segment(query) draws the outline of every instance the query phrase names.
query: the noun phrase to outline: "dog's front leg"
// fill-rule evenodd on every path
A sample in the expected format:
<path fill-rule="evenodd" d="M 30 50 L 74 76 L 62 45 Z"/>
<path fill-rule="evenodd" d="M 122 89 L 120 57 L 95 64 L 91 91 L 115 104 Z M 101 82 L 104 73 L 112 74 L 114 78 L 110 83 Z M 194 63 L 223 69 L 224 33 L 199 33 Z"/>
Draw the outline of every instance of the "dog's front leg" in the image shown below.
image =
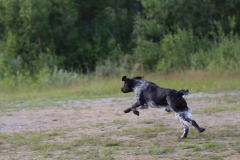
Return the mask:
<path fill-rule="evenodd" d="M 139 111 L 138 111 L 135 109 L 141 105 L 137 102 L 136 103 L 131 106 L 131 107 L 124 110 L 124 113 L 130 113 L 128 112 L 133 111 L 133 113 L 139 116 Z"/>
<path fill-rule="evenodd" d="M 165 109 L 166 112 L 172 112 L 172 110 L 170 106 L 168 105 Z"/>

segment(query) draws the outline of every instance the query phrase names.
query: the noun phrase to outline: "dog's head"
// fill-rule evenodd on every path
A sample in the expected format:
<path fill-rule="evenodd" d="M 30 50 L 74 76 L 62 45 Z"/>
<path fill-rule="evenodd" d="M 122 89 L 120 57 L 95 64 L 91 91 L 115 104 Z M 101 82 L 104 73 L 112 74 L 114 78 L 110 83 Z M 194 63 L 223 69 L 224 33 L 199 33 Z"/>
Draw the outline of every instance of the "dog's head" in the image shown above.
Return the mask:
<path fill-rule="evenodd" d="M 132 92 L 133 90 L 133 88 L 139 81 L 140 80 L 144 77 L 136 76 L 138 77 L 128 78 L 125 76 L 123 76 L 122 78 L 122 82 L 123 80 L 125 82 L 123 87 L 121 89 L 122 92 L 125 93 Z"/>

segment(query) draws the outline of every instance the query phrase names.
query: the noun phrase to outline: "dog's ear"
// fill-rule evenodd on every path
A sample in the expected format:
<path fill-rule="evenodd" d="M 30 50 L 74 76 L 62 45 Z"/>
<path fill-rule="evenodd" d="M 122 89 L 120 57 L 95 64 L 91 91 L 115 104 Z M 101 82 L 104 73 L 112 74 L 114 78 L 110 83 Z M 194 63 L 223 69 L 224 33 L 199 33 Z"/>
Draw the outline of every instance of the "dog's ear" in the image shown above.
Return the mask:
<path fill-rule="evenodd" d="M 132 78 L 134 79 L 142 79 L 144 77 L 138 76 L 134 77 Z"/>
<path fill-rule="evenodd" d="M 125 76 L 123 76 L 122 79 L 122 81 L 124 81 L 129 84 L 131 84 L 131 79 L 130 79 Z"/>
<path fill-rule="evenodd" d="M 122 81 L 124 81 L 128 78 L 125 76 L 124 76 L 122 77 Z"/>

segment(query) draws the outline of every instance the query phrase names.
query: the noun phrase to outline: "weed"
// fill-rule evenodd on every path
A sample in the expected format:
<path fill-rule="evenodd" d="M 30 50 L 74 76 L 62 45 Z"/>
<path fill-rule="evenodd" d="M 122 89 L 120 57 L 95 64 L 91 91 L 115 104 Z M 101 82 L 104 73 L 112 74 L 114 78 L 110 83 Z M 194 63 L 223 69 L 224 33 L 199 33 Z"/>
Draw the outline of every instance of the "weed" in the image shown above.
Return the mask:
<path fill-rule="evenodd" d="M 151 124 L 155 122 L 151 120 L 146 120 L 138 122 L 138 124 Z"/>
<path fill-rule="evenodd" d="M 102 153 L 104 156 L 108 156 L 114 153 L 114 151 L 110 149 L 104 149 L 103 151 L 102 149 Z"/>
<path fill-rule="evenodd" d="M 174 151 L 173 148 L 167 147 L 160 150 L 160 149 L 154 146 L 152 148 L 151 146 L 148 150 L 148 154 L 152 154 L 157 155 L 164 154 L 169 152 L 173 152 Z"/>
<path fill-rule="evenodd" d="M 125 145 L 124 143 L 124 146 L 129 147 L 139 147 L 143 145 L 138 141 L 133 140 L 129 140 Z"/>
<path fill-rule="evenodd" d="M 88 106 L 84 109 L 91 109 L 93 107 L 90 106 Z"/>
<path fill-rule="evenodd" d="M 56 132 L 52 132 L 47 134 L 49 136 L 56 136 L 60 135 Z"/>
<path fill-rule="evenodd" d="M 227 148 L 225 144 L 218 142 L 213 141 L 209 143 L 205 143 L 204 146 L 204 148 L 212 152 L 212 151 L 219 152 L 227 150 Z"/>
<path fill-rule="evenodd" d="M 45 153 L 44 158 L 49 158 L 53 157 L 53 154 L 51 153 Z"/>
<path fill-rule="evenodd" d="M 225 126 L 225 129 L 221 130 L 219 135 L 223 137 L 235 137 L 237 133 L 238 129 L 234 126 L 227 125 L 229 126 Z"/>
<path fill-rule="evenodd" d="M 119 146 L 120 145 L 120 141 L 113 139 L 108 138 L 108 140 L 107 138 L 104 142 L 103 140 L 103 146 L 106 147 Z"/>
<path fill-rule="evenodd" d="M 229 144 L 234 148 L 232 149 L 236 150 L 239 154 L 240 152 L 240 142 L 237 141 L 235 142 Z"/>
<path fill-rule="evenodd" d="M 104 127 L 105 124 L 103 123 L 98 123 L 94 125 L 91 125 L 91 127 Z"/>
<path fill-rule="evenodd" d="M 210 107 L 206 107 L 199 111 L 196 111 L 196 113 L 202 114 L 202 113 L 210 115 L 210 114 L 220 112 L 229 110 L 234 111 L 240 108 L 240 105 L 234 105 L 230 106 L 220 106 Z"/>
<path fill-rule="evenodd" d="M 83 135 L 82 138 L 74 141 L 74 146 L 80 146 L 85 144 L 95 146 L 101 143 L 101 141 L 100 137 L 95 137 L 95 138 L 88 135 Z"/>
<path fill-rule="evenodd" d="M 79 155 L 85 154 L 89 152 L 90 152 L 91 149 L 87 150 L 79 150 L 74 152 L 74 154 Z"/>
<path fill-rule="evenodd" d="M 158 123 L 153 125 L 155 127 L 163 127 L 163 124 L 162 123 Z"/>
<path fill-rule="evenodd" d="M 97 77 L 92 77 L 90 78 L 86 76 L 79 79 L 76 82 L 64 85 L 66 83 L 51 85 L 28 85 L 24 87 L 14 87 L 14 89 L 7 89 L 1 88 L 5 91 L 0 93 L 1 101 L 0 110 L 7 110 L 11 109 L 16 110 L 20 110 L 24 108 L 32 108 L 36 107 L 41 108 L 41 106 L 48 106 L 52 104 L 55 106 L 58 105 L 52 101 L 62 101 L 72 99 L 80 99 L 89 98 L 129 96 L 133 96 L 135 93 L 123 94 L 118 90 L 122 87 L 123 83 L 119 83 L 120 77 L 108 77 L 107 81 L 109 85 L 106 85 L 106 79 Z M 187 88 L 192 92 L 217 92 L 229 90 L 240 90 L 239 80 L 240 74 L 230 72 L 218 73 L 206 71 L 194 70 L 195 71 L 176 72 L 163 76 L 153 73 L 143 73 L 148 80 L 153 82 L 163 87 L 168 88 L 173 88 L 178 89 Z M 182 79 L 177 84 L 176 79 Z M 220 81 L 225 81 L 223 86 Z M 202 88 L 203 85 L 209 86 L 208 87 Z M 214 81 L 218 84 L 213 84 Z"/>
<path fill-rule="evenodd" d="M 144 152 L 138 150 L 133 153 L 135 155 L 142 155 L 143 153 Z"/>
<path fill-rule="evenodd" d="M 237 100 L 229 99 L 227 100 L 226 101 L 226 102 L 231 103 L 237 103 L 238 101 Z"/>
<path fill-rule="evenodd" d="M 222 160 L 223 158 L 223 156 L 222 155 L 218 156 L 220 155 L 210 155 L 209 158 L 211 159 L 218 160 Z"/>
<path fill-rule="evenodd" d="M 86 158 L 88 159 L 95 158 L 99 158 L 100 156 L 99 155 L 99 151 L 97 149 L 93 149 L 90 151 L 91 152 L 87 154 Z"/>
<path fill-rule="evenodd" d="M 112 123 L 114 124 L 118 124 L 125 125 L 128 123 L 128 120 L 124 119 L 126 120 L 115 119 L 115 121 L 114 119 Z"/>
<path fill-rule="evenodd" d="M 80 126 L 79 128 L 83 129 L 84 130 L 89 127 L 85 126 Z"/>
<path fill-rule="evenodd" d="M 186 145 L 183 145 L 182 148 L 185 149 L 193 148 L 193 151 L 201 151 L 201 148 L 198 146 L 194 144 L 190 144 Z"/>

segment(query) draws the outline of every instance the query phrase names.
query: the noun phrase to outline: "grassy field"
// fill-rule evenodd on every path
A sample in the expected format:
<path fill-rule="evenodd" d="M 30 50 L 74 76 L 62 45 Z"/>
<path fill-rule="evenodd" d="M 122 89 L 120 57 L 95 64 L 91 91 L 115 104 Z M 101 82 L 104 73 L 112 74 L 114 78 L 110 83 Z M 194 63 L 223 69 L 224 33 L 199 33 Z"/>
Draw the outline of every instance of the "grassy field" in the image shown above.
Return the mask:
<path fill-rule="evenodd" d="M 198 122 L 200 126 L 205 127 L 206 131 L 200 134 L 191 126 L 189 135 L 187 139 L 177 139 L 183 133 L 183 129 L 175 118 L 173 113 L 168 113 L 161 109 L 151 109 L 140 111 L 140 117 L 131 114 L 133 113 L 125 114 L 122 111 L 135 102 L 132 94 L 124 94 L 119 91 L 123 84 L 120 77 L 111 78 L 107 79 L 94 77 L 90 79 L 84 78 L 78 82 L 66 85 L 52 85 L 33 88 L 16 88 L 16 90 L 6 90 L 1 92 L 0 113 L 0 159 L 59 159 L 63 160 L 74 159 L 100 159 L 104 160 L 111 159 L 177 159 L 207 159 L 233 159 L 240 156 L 240 122 L 239 118 L 240 112 L 240 98 L 238 93 L 240 90 L 240 74 L 236 72 L 217 73 L 198 71 L 189 71 L 181 73 L 175 73 L 165 76 L 150 74 L 145 75 L 140 73 L 136 75 L 143 75 L 146 80 L 152 81 L 163 87 L 179 89 L 190 89 L 190 94 L 194 92 L 221 93 L 230 92 L 234 94 L 212 97 L 202 97 L 187 99 L 188 105 L 192 109 L 194 118 Z"/>
<path fill-rule="evenodd" d="M 131 96 L 134 94 L 122 94 L 120 90 L 124 83 L 121 80 L 122 76 L 116 77 L 103 78 L 96 76 L 84 76 L 73 82 L 64 84 L 65 83 L 55 84 L 40 84 L 32 82 L 29 85 L 28 82 L 19 85 L 8 87 L 7 85 L 1 88 L 0 89 L 0 97 L 2 101 L 7 100 L 11 101 L 20 100 L 26 101 L 31 100 L 40 101 L 60 99 L 83 99 L 109 97 L 116 97 Z M 143 76 L 145 80 L 151 81 L 155 83 L 161 87 L 168 88 L 179 89 L 189 89 L 190 93 L 199 92 L 205 92 L 212 93 L 228 91 L 240 91 L 240 71 L 236 71 L 232 72 L 228 71 L 220 72 L 205 71 L 197 70 L 199 71 L 191 70 L 193 71 L 176 72 L 163 76 L 156 73 L 135 73 L 125 74 L 129 77 L 133 77 L 138 75 Z"/>
<path fill-rule="evenodd" d="M 239 119 L 235 117 L 240 114 L 240 97 L 231 97 L 236 99 L 237 102 L 230 103 L 224 98 L 216 100 L 205 98 L 197 100 L 188 100 L 189 104 L 193 110 L 194 119 L 202 126 L 206 127 L 206 131 L 200 134 L 191 126 L 189 135 L 187 139 L 177 139 L 184 132 L 181 126 L 177 121 L 172 113 L 167 113 L 163 110 L 150 109 L 141 111 L 139 118 L 131 113 L 127 114 L 123 113 L 124 106 L 130 105 L 129 98 L 123 100 L 118 98 L 112 100 L 112 103 L 105 103 L 91 104 L 91 107 L 84 107 L 80 104 L 78 108 L 70 108 L 54 109 L 48 108 L 42 109 L 42 113 L 38 110 L 16 111 L 3 115 L 0 118 L 4 119 L 8 118 L 12 122 L 17 120 L 20 124 L 28 121 L 28 117 L 25 113 L 27 112 L 33 116 L 29 118 L 33 125 L 20 125 L 15 128 L 7 123 L 1 123 L 0 130 L 7 126 L 9 127 L 0 133 L 0 151 L 1 149 L 0 159 L 59 159 L 63 160 L 78 159 L 100 159 L 104 160 L 121 159 L 129 159 L 133 160 L 138 159 L 179 159 L 183 160 L 188 159 L 218 159 L 229 159 L 239 157 L 240 153 L 240 145 L 239 140 L 240 136 Z M 65 118 L 63 113 L 73 110 L 73 113 L 68 113 Z M 58 112 L 61 116 L 56 117 L 52 114 Z M 45 121 L 40 124 L 35 124 L 38 120 Z M 41 126 L 38 128 L 32 128 L 34 124 Z M 49 127 L 45 126 L 48 123 L 53 123 Z M 58 121 L 60 121 L 58 126 L 54 125 Z M 213 111 L 212 108 L 221 108 Z M 36 115 L 41 115 L 39 120 Z M 220 104 L 224 104 L 224 106 L 217 106 Z M 68 122 L 69 115 L 71 117 Z M 73 124 L 69 122 L 77 122 Z M 53 109 L 53 112 L 48 112 Z"/>

